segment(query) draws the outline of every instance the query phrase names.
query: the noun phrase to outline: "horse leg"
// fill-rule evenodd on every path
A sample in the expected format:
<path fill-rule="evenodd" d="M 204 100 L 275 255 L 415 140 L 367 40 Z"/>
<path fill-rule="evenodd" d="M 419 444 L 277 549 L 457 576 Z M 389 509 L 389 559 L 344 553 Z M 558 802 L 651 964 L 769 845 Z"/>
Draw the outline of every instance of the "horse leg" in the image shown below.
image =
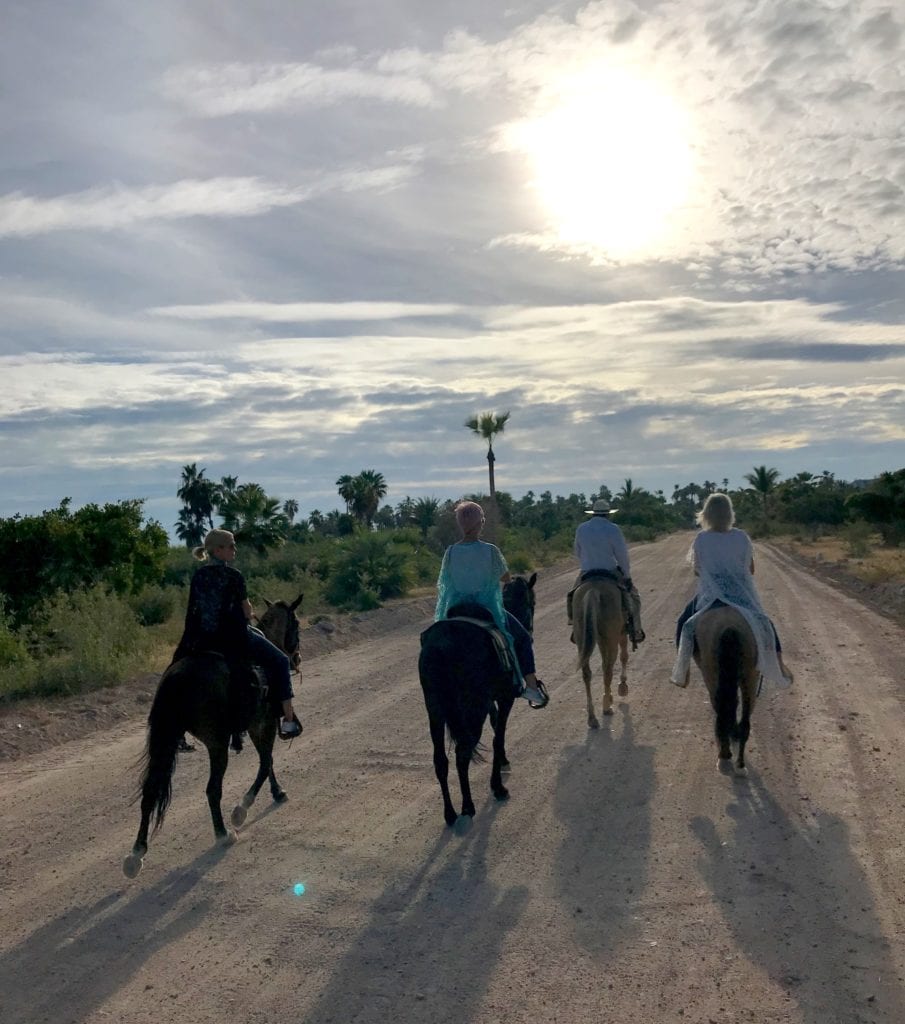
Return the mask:
<path fill-rule="evenodd" d="M 237 841 L 237 834 L 232 830 L 226 828 L 221 809 L 222 785 L 228 763 L 228 738 L 219 738 L 211 741 L 208 747 L 210 770 L 209 780 L 206 788 L 206 792 L 216 838 L 223 845 L 230 845 Z"/>
<path fill-rule="evenodd" d="M 155 798 L 149 791 L 149 787 L 145 784 L 141 804 L 141 818 L 138 833 L 130 855 L 126 857 L 123 863 L 123 871 L 126 877 L 131 879 L 137 877 L 143 866 L 143 860 L 148 848 L 148 836 L 150 819 L 155 802 Z"/>
<path fill-rule="evenodd" d="M 473 753 L 473 748 L 464 744 L 456 744 L 456 764 L 462 797 L 462 807 L 461 816 L 473 818 L 476 812 L 470 788 L 469 771 Z"/>
<path fill-rule="evenodd" d="M 238 828 L 243 825 L 247 817 L 248 810 L 254 802 L 265 780 L 269 779 L 272 793 L 276 802 L 283 802 L 287 797 L 279 786 L 274 775 L 272 754 L 275 730 L 272 722 L 268 721 L 269 728 L 255 728 L 254 723 L 248 732 L 259 755 L 259 767 L 254 781 L 241 800 L 234 808 L 231 815 L 231 823 Z"/>
<path fill-rule="evenodd" d="M 628 638 L 626 633 L 622 632 L 620 636 L 619 643 L 620 677 L 620 681 L 618 687 L 618 695 L 623 697 L 628 695 L 627 673 L 628 653 Z"/>
<path fill-rule="evenodd" d="M 615 653 L 608 650 L 602 659 L 604 685 L 603 714 L 610 717 L 613 713 L 613 707 L 612 682 L 615 659 Z"/>
<path fill-rule="evenodd" d="M 442 720 L 437 721 L 432 718 L 430 722 L 430 731 L 434 749 L 433 759 L 436 776 L 440 785 L 444 808 L 444 817 L 447 825 L 453 826 L 458 818 L 451 800 L 448 781 L 448 769 L 449 763 L 445 748 L 445 724 Z"/>
<path fill-rule="evenodd" d="M 753 699 L 751 687 L 747 680 L 742 689 L 742 711 L 740 720 L 738 724 L 738 753 L 736 763 L 736 774 L 742 776 L 748 775 L 745 761 L 745 747 L 750 734 L 750 718 L 753 707 Z"/>
<path fill-rule="evenodd" d="M 495 797 L 499 800 L 506 800 L 509 796 L 508 789 L 503 785 L 501 772 L 504 767 L 508 767 L 509 763 L 505 754 L 505 733 L 509 715 L 513 703 L 512 699 L 501 701 L 494 728 L 493 749 L 493 764 L 490 784 Z"/>
<path fill-rule="evenodd" d="M 489 718 L 492 730 L 496 736 L 500 719 L 500 712 L 497 706 L 497 702 L 495 700 L 491 702 L 489 714 Z M 504 747 L 505 722 L 504 720 L 503 733 L 500 744 L 500 764 L 501 770 L 506 770 L 511 766 Z M 508 719 L 509 710 L 507 710 L 506 716 Z"/>
<path fill-rule="evenodd" d="M 594 711 L 591 687 L 592 672 L 588 661 L 582 661 L 581 668 L 583 681 L 585 686 L 587 707 L 588 723 L 588 727 L 592 729 L 599 729 L 599 722 Z"/>

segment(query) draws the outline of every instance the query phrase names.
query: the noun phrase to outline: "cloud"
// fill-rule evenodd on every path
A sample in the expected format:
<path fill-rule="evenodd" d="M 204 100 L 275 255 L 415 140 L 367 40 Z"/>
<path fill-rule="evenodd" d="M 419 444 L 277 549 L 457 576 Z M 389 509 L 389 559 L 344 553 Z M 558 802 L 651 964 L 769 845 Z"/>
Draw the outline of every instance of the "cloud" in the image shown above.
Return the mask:
<path fill-rule="evenodd" d="M 157 220 L 176 220 L 192 217 L 247 217 L 263 213 L 275 208 L 295 205 L 332 191 L 343 192 L 392 189 L 408 179 L 414 171 L 410 163 L 382 167 L 353 169 L 319 174 L 306 184 L 291 186 L 266 181 L 256 177 L 189 179 L 167 185 L 139 187 L 107 186 L 50 198 L 38 198 L 16 193 L 0 196 L 0 238 L 32 236 L 60 230 L 90 229 L 109 230 L 126 228 L 138 223 Z"/>
<path fill-rule="evenodd" d="M 327 68 L 308 63 L 260 64 L 227 63 L 229 64 L 193 66 L 171 69 L 164 78 L 163 91 L 166 96 L 185 105 L 194 113 L 203 117 L 220 117 L 240 113 L 260 112 L 302 105 L 325 106 L 347 100 L 368 99 L 419 107 L 430 107 L 438 104 L 434 91 L 423 79 L 416 76 L 368 71 L 355 67 Z"/>
<path fill-rule="evenodd" d="M 157 307 L 147 311 L 153 315 L 192 320 L 246 319 L 266 323 L 299 323 L 325 321 L 374 321 L 421 317 L 448 317 L 467 311 L 467 307 L 457 304 L 427 304 L 380 301 L 374 302 L 353 301 L 328 303 L 315 302 L 278 303 L 233 301 L 209 304 Z"/>

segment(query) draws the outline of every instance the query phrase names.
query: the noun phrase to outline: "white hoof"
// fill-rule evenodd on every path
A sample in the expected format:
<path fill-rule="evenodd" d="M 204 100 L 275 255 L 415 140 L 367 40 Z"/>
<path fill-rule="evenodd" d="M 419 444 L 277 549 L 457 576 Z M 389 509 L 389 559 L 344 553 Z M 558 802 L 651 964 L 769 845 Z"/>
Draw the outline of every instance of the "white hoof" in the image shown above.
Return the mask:
<path fill-rule="evenodd" d="M 228 847 L 238 843 L 238 835 L 234 830 L 228 829 L 225 835 L 218 840 L 219 846 Z"/>
<path fill-rule="evenodd" d="M 122 867 L 125 877 L 129 879 L 135 879 L 141 871 L 143 866 L 143 858 L 131 853 L 124 859 Z"/>
<path fill-rule="evenodd" d="M 241 827 L 245 822 L 247 818 L 247 808 L 241 804 L 235 806 L 231 814 L 231 821 L 234 826 Z"/>

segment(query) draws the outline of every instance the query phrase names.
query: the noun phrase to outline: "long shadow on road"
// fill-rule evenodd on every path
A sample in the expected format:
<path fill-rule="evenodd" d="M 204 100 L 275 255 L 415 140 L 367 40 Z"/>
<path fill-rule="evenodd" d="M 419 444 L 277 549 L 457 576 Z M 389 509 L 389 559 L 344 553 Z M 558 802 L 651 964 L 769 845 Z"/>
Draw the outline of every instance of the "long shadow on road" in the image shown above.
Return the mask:
<path fill-rule="evenodd" d="M 555 814 L 568 828 L 557 857 L 557 882 L 565 910 L 571 918 L 578 943 L 597 958 L 623 949 L 639 930 L 635 907 L 648 882 L 648 866 L 651 836 L 651 804 L 655 788 L 654 748 L 636 744 L 630 709 L 625 703 L 619 706 L 622 723 L 606 717 L 600 731 L 589 732 L 586 742 L 566 749 L 556 785 Z"/>
<path fill-rule="evenodd" d="M 82 1021 L 124 986 L 154 953 L 194 929 L 209 912 L 210 900 L 192 893 L 200 879 L 224 854 L 223 848 L 213 848 L 198 856 L 191 864 L 169 873 L 157 884 L 128 899 L 123 891 L 109 894 L 91 905 L 71 909 L 36 930 L 25 940 L 0 956 L 0 1005 L 3 1024 L 66 1024 Z"/>
<path fill-rule="evenodd" d="M 389 887 L 373 906 L 370 921 L 332 975 L 313 1009 L 305 1015 L 306 1024 L 438 1024 L 467 1024 L 474 1021 L 508 933 L 516 926 L 528 899 L 525 886 L 499 887 L 486 876 L 486 852 L 494 815 L 481 808 L 472 829 L 463 841 L 446 832 L 414 877 Z"/>
<path fill-rule="evenodd" d="M 727 813 L 734 823 L 722 836 L 709 818 L 693 818 L 690 828 L 701 844 L 700 871 L 709 885 L 740 950 L 797 1004 L 804 1024 L 826 1024 L 905 1020 L 905 1001 L 891 953 L 875 911 L 869 882 L 851 845 L 847 823 L 835 814 L 819 811 L 808 822 L 793 822 L 754 774 L 744 783 L 738 783 Z"/>

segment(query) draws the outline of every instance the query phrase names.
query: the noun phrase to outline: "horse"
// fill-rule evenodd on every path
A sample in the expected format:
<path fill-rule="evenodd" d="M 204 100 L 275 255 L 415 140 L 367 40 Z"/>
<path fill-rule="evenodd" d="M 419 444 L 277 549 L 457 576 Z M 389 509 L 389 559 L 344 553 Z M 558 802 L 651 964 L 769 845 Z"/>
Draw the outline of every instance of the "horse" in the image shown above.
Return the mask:
<path fill-rule="evenodd" d="M 222 785 L 227 766 L 229 737 L 238 725 L 247 729 L 259 756 L 259 768 L 253 783 L 233 810 L 230 822 L 240 827 L 265 780 L 269 780 L 273 800 L 280 804 L 289 798 L 277 781 L 273 767 L 273 750 L 278 718 L 270 697 L 258 686 L 248 688 L 252 706 L 243 708 L 245 721 L 237 721 L 236 699 L 231 699 L 231 672 L 224 658 L 217 654 L 204 652 L 182 658 L 169 666 L 161 678 L 148 716 L 148 731 L 137 798 L 141 798 L 141 821 L 132 851 L 122 864 L 125 877 L 135 878 L 141 870 L 148 847 L 148 831 L 153 814 L 155 832 L 162 826 L 170 800 L 179 739 L 187 730 L 206 746 L 211 766 L 206 792 L 217 842 L 229 846 L 238 839 L 235 830 L 226 828 L 221 809 Z M 288 655 L 293 671 L 299 667 L 299 623 L 295 613 L 303 598 L 301 594 L 291 605 L 284 601 L 266 602 L 267 610 L 257 623 L 266 637 Z"/>
<path fill-rule="evenodd" d="M 495 704 L 493 754 L 490 787 L 497 800 L 507 800 L 509 793 L 502 780 L 502 769 L 508 765 L 505 755 L 505 730 L 515 697 L 512 671 L 501 663 L 491 634 L 482 626 L 460 616 L 487 620 L 488 612 L 482 606 L 463 604 L 450 609 L 450 617 L 436 622 L 422 633 L 418 669 L 432 739 L 434 768 L 442 792 L 445 824 L 464 832 L 476 813 L 468 777 L 472 760 L 482 760 L 478 748 L 484 723 Z M 448 781 L 449 761 L 445 746 L 447 729 L 455 748 L 455 758 L 462 799 L 461 814 L 457 814 L 451 799 Z"/>
<path fill-rule="evenodd" d="M 504 608 L 516 617 L 529 633 L 533 635 L 533 628 L 536 599 L 534 589 L 537 579 L 536 571 L 529 578 L 519 575 L 515 576 L 503 586 L 503 600 Z"/>
<path fill-rule="evenodd" d="M 743 776 L 747 774 L 745 762 L 745 746 L 750 734 L 750 719 L 760 686 L 756 640 L 749 624 L 737 609 L 724 605 L 701 612 L 695 619 L 695 646 L 694 658 L 703 675 L 715 714 L 715 733 L 719 749 L 718 766 L 721 771 L 732 771 L 732 740 L 737 742 L 736 774 Z M 741 717 L 738 716 L 738 699 L 741 694 Z"/>
<path fill-rule="evenodd" d="M 628 693 L 627 676 L 628 649 L 621 591 L 615 581 L 599 578 L 585 581 L 575 590 L 573 600 L 573 633 L 578 652 L 578 666 L 581 670 L 587 697 L 588 726 L 592 729 L 599 729 L 599 722 L 595 714 L 590 685 L 592 676 L 590 661 L 596 645 L 601 655 L 604 683 L 603 715 L 613 715 L 612 681 L 617 652 L 620 658 L 621 668 L 618 694 L 625 697 Z"/>

